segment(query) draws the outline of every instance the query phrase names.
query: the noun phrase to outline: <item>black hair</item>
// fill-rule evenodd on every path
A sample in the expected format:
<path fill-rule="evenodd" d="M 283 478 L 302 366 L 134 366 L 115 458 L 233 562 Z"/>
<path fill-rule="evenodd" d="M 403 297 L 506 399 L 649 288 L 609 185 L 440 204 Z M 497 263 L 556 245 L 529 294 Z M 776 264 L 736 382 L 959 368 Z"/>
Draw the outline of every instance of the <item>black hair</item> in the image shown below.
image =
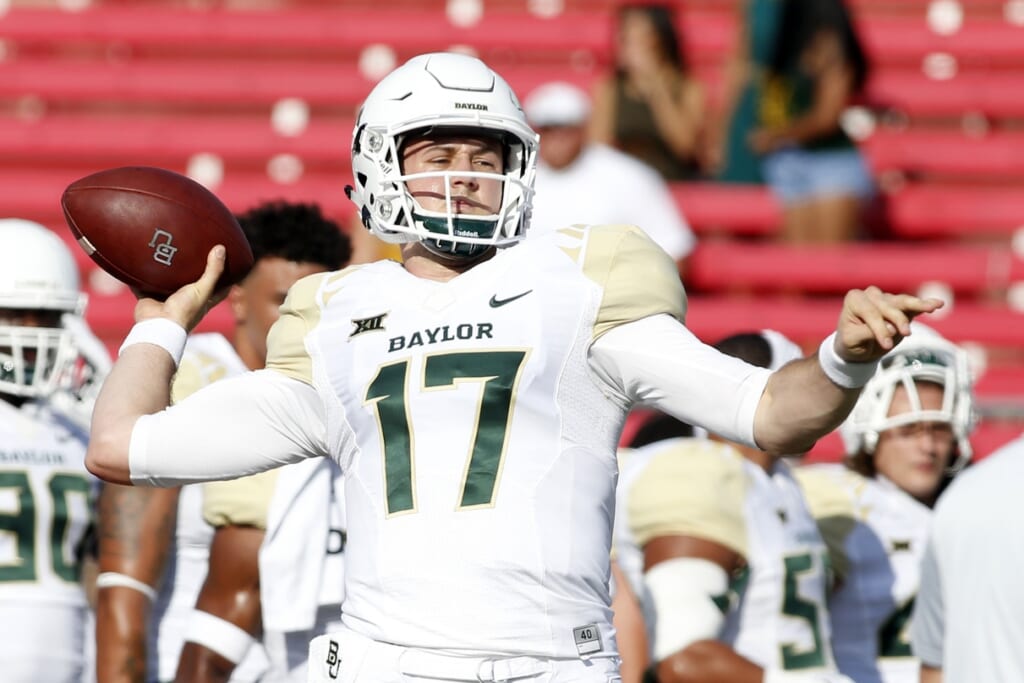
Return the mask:
<path fill-rule="evenodd" d="M 769 368 L 773 360 L 772 347 L 768 340 L 760 333 L 751 332 L 749 333 L 740 333 L 729 336 L 715 343 L 714 347 L 723 353 L 738 358 L 758 367 Z"/>
<path fill-rule="evenodd" d="M 659 42 L 663 55 L 676 67 L 682 72 L 688 72 L 688 64 L 685 56 L 683 37 L 677 32 L 675 22 L 676 16 L 673 6 L 669 4 L 649 3 L 629 3 L 618 6 L 618 24 L 622 22 L 624 15 L 632 13 L 646 15 L 651 23 Z M 619 76 L 623 75 L 619 69 Z"/>
<path fill-rule="evenodd" d="M 627 445 L 632 448 L 638 448 L 653 443 L 673 438 L 686 438 L 694 436 L 693 426 L 674 417 L 666 414 L 658 414 L 645 421 Z"/>
<path fill-rule="evenodd" d="M 261 204 L 237 216 L 238 221 L 249 242 L 255 262 L 268 257 L 276 257 L 295 262 L 319 264 L 330 270 L 337 270 L 346 264 L 351 257 L 351 245 L 348 237 L 337 223 L 324 216 L 319 206 L 313 203 L 295 203 L 282 200 L 276 200 Z"/>
<path fill-rule="evenodd" d="M 866 81 L 869 70 L 868 59 L 854 27 L 852 18 L 843 0 L 785 0 L 770 66 L 773 72 L 780 74 L 795 70 L 802 56 L 818 32 L 833 31 L 838 36 L 845 61 L 849 64 L 854 74 L 854 90 L 860 90 Z"/>

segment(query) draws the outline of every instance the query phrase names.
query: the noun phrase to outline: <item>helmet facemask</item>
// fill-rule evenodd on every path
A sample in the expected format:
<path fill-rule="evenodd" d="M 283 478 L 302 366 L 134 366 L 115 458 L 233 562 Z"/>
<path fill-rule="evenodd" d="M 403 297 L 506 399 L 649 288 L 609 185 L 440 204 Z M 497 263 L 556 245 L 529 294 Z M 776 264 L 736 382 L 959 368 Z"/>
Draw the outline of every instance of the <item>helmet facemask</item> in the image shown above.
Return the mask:
<path fill-rule="evenodd" d="M 42 398 L 50 395 L 70 379 L 69 375 L 79 356 L 70 333 L 62 327 L 42 327 L 0 324 L 0 394 L 28 398 Z"/>
<path fill-rule="evenodd" d="M 910 344 L 905 348 L 900 347 L 883 358 L 876 373 L 867 384 L 849 419 L 843 426 L 843 435 L 850 453 L 860 450 L 873 455 L 882 432 L 907 425 L 919 423 L 938 423 L 950 425 L 955 441 L 954 459 L 947 465 L 947 474 L 954 475 L 970 460 L 973 451 L 968 437 L 975 423 L 971 391 L 972 382 L 965 352 L 943 339 L 937 337 Z M 924 410 L 918 390 L 918 383 L 929 383 L 942 388 L 942 400 L 940 409 Z M 910 407 L 908 411 L 890 416 L 893 399 L 898 387 L 903 387 Z"/>

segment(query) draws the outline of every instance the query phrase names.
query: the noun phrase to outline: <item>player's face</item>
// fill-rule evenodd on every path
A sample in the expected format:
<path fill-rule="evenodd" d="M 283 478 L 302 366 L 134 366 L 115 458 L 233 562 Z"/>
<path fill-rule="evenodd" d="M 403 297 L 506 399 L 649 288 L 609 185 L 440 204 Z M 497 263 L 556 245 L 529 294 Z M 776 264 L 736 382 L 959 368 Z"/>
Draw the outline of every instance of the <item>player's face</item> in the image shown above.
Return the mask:
<path fill-rule="evenodd" d="M 250 368 L 260 368 L 265 364 L 267 351 L 266 337 L 271 327 L 280 315 L 279 308 L 284 301 L 290 287 L 298 280 L 308 275 L 325 271 L 324 266 L 315 263 L 290 261 L 279 257 L 266 257 L 258 260 L 243 282 L 232 290 L 230 299 L 238 330 L 236 337 L 241 357 Z"/>
<path fill-rule="evenodd" d="M 61 311 L 38 309 L 0 309 L 0 325 L 27 327 L 43 327 L 52 328 L 61 327 Z"/>
<path fill-rule="evenodd" d="M 578 157 L 582 150 L 586 139 L 586 129 L 581 125 L 576 126 L 545 126 L 537 129 L 541 136 L 539 151 L 540 158 L 550 167 L 557 170 L 564 168 L 573 162 Z"/>
<path fill-rule="evenodd" d="M 874 456 L 875 470 L 903 490 L 922 501 L 930 501 L 935 495 L 953 451 L 955 441 L 951 424 L 938 422 L 917 422 L 881 432 Z M 917 382 L 916 388 L 923 410 L 938 410 L 942 408 L 943 388 L 935 383 Z M 900 386 L 895 389 L 889 415 L 894 416 L 912 410 L 905 387 Z"/>
<path fill-rule="evenodd" d="M 458 214 L 488 215 L 497 213 L 501 206 L 502 182 L 497 179 L 457 175 L 461 172 L 503 173 L 503 148 L 499 141 L 489 137 L 466 135 L 447 135 L 416 139 L 405 145 L 402 154 L 402 165 L 404 174 L 451 172 L 455 174 L 450 177 L 452 202 L 451 211 Z M 445 176 L 429 176 L 408 180 L 405 186 L 424 210 L 444 213 L 449 210 L 446 204 Z"/>

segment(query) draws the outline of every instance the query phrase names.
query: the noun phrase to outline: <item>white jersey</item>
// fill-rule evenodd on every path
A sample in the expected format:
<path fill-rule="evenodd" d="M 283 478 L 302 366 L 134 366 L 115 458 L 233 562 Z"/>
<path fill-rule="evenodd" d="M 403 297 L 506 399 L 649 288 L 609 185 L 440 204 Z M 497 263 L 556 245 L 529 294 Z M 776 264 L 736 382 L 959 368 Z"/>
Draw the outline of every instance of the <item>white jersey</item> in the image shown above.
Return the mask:
<path fill-rule="evenodd" d="M 18 408 L 0 399 L 0 624 L 4 624 L 4 634 L 0 641 L 0 672 L 5 683 L 81 682 L 87 665 L 85 659 L 88 607 L 80 580 L 82 544 L 93 521 L 93 503 L 97 481 L 84 469 L 85 436 L 50 411 L 43 403 L 29 402 Z"/>
<path fill-rule="evenodd" d="M 826 548 L 787 465 L 778 461 L 770 474 L 725 444 L 704 439 L 673 439 L 648 445 L 627 455 L 620 484 L 616 543 L 617 557 L 641 602 L 649 630 L 657 629 L 656 606 L 651 603 L 643 581 L 643 546 L 655 537 L 674 535 L 698 537 L 729 548 L 744 559 L 746 566 L 734 574 L 728 594 L 715 599 L 726 616 L 719 639 L 745 658 L 768 670 L 834 671 L 826 603 L 828 574 Z"/>
<path fill-rule="evenodd" d="M 264 530 L 265 534 L 259 553 L 260 591 L 264 649 L 269 666 L 260 679 L 261 683 L 304 683 L 307 679 L 307 656 L 311 639 L 341 627 L 341 606 L 343 598 L 345 527 L 340 497 L 340 470 L 334 462 L 326 459 L 311 459 L 251 476 L 203 485 L 203 517 L 212 526 L 239 525 Z"/>
<path fill-rule="evenodd" d="M 919 676 L 919 663 L 912 655 L 909 639 L 909 623 L 919 584 L 920 567 L 928 532 L 931 510 L 881 476 L 870 480 L 837 463 L 799 468 L 798 476 L 829 549 L 838 584 L 829 600 L 836 659 L 841 672 L 860 683 L 917 683 Z"/>
<path fill-rule="evenodd" d="M 184 641 L 186 624 L 206 577 L 210 547 L 215 529 L 203 519 L 203 489 L 197 485 L 182 486 L 178 501 L 175 532 L 162 583 L 153 607 L 147 648 L 149 680 L 170 681 L 174 679 Z M 228 341 L 218 333 L 193 335 L 189 338 L 172 391 L 173 400 L 178 401 L 200 388 L 220 379 L 245 372 L 246 368 Z M 240 664 L 231 679 L 240 683 L 257 680 L 257 676 L 265 667 L 265 657 L 258 648 Z"/>
<path fill-rule="evenodd" d="M 201 479 L 228 478 L 309 457 L 330 455 L 344 470 L 348 537 L 344 626 L 367 637 L 405 646 L 474 653 L 550 657 L 613 656 L 608 583 L 618 437 L 628 408 L 640 400 L 746 443 L 753 441 L 753 416 L 769 373 L 705 346 L 675 320 L 683 317 L 685 300 L 675 263 L 636 227 L 572 228 L 518 244 L 446 282 L 416 277 L 394 262 L 381 262 L 302 279 L 294 286 L 268 339 L 268 370 L 213 385 L 170 410 L 141 418 L 135 425 L 129 457 L 133 480 L 164 485 Z"/>

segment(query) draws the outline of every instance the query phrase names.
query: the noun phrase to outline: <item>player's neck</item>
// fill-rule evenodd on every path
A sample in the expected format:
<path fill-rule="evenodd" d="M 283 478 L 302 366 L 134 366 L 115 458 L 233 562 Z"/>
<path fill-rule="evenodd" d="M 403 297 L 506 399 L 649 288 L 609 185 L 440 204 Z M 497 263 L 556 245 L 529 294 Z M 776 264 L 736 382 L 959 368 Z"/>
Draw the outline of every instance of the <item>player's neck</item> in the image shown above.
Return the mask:
<path fill-rule="evenodd" d="M 421 278 L 442 282 L 446 282 L 469 270 L 480 263 L 489 259 L 494 255 L 495 250 L 491 249 L 479 259 L 466 260 L 456 259 L 447 259 L 428 250 L 425 246 L 418 242 L 402 244 L 402 256 L 404 268 L 411 274 Z"/>
<path fill-rule="evenodd" d="M 239 358 L 246 367 L 250 370 L 256 370 L 264 368 L 267 360 L 259 354 L 248 341 L 248 339 L 241 327 L 235 329 L 232 345 Z"/>

